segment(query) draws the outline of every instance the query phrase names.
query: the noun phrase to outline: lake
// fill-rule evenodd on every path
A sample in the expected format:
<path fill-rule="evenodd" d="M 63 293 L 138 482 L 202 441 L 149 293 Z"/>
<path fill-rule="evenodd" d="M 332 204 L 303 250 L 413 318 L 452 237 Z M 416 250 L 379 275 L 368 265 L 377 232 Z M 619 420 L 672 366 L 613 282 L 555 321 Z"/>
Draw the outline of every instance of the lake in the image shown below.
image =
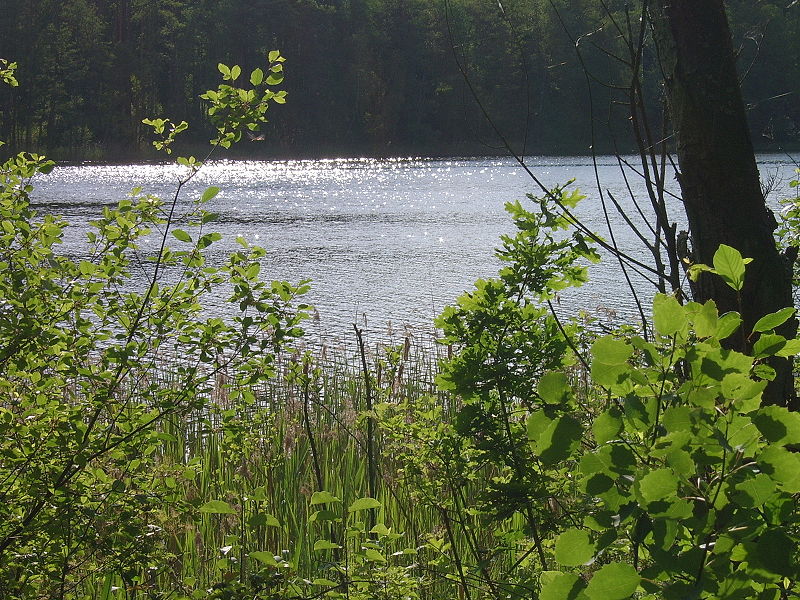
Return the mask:
<path fill-rule="evenodd" d="M 208 163 L 184 191 L 180 204 L 186 206 L 208 186 L 216 185 L 222 190 L 207 208 L 220 216 L 212 228 L 226 237 L 210 248 L 220 259 L 223 252 L 233 250 L 239 234 L 269 251 L 261 272 L 271 279 L 313 280 L 307 300 L 317 308 L 319 319 L 312 328 L 319 335 L 338 336 L 351 331 L 355 321 L 377 337 L 404 326 L 424 326 L 478 278 L 494 275 L 499 265 L 492 253 L 502 233 L 512 232 L 513 225 L 503 209 L 504 203 L 539 191 L 533 181 L 512 159 L 486 158 L 422 159 L 424 158 L 293 161 L 219 161 Z M 136 185 L 167 200 L 184 170 L 173 164 L 86 165 L 58 166 L 51 174 L 38 178 L 33 198 L 39 210 L 64 216 L 72 224 L 62 249 L 70 255 L 81 256 L 84 231 L 104 206 L 116 204 Z M 533 157 L 526 162 L 548 188 L 572 180 L 587 195 L 578 212 L 591 229 L 608 238 L 592 159 L 587 157 Z M 608 260 L 591 270 L 591 284 L 565 294 L 559 305 L 566 315 L 582 309 L 606 318 L 633 316 L 634 306 L 616 264 Z M 759 155 L 762 177 L 776 188 L 767 196 L 772 207 L 791 192 L 788 185 L 800 156 Z M 624 206 L 631 207 L 630 195 L 615 156 L 598 157 L 596 173 L 604 193 L 610 191 Z M 619 216 L 612 213 L 619 245 L 638 258 L 647 258 Z M 646 201 L 642 181 L 630 171 L 627 178 L 634 195 Z M 672 219 L 682 223 L 678 202 L 673 201 Z M 652 292 L 648 283 L 637 281 L 645 295 Z M 221 306 L 212 300 L 210 311 Z"/>

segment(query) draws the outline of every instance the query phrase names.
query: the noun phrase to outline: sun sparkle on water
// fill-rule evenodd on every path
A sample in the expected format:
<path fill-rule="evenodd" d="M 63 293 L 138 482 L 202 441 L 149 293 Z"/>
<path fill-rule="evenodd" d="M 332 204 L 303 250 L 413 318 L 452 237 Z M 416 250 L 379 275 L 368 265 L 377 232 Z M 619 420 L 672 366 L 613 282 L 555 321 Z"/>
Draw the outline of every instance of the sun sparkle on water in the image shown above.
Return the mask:
<path fill-rule="evenodd" d="M 480 277 L 493 276 L 499 266 L 492 254 L 501 234 L 511 232 L 513 225 L 503 209 L 504 203 L 539 191 L 513 160 L 492 158 L 435 160 L 420 158 L 371 159 L 373 158 L 279 161 L 210 161 L 184 190 L 181 207 L 186 208 L 211 184 L 222 190 L 205 208 L 219 215 L 219 220 L 205 227 L 223 234 L 224 240 L 209 248 L 210 259 L 218 261 L 236 247 L 236 235 L 261 243 L 268 253 L 261 272 L 270 278 L 294 281 L 312 278 L 312 290 L 307 299 L 318 307 L 323 325 L 334 331 L 349 331 L 355 311 L 368 314 L 371 324 L 426 322 Z M 39 178 L 33 198 L 40 211 L 64 215 L 72 225 L 61 250 L 76 256 L 84 252 L 83 233 L 102 208 L 123 199 L 133 187 L 141 186 L 144 192 L 170 198 L 185 168 L 173 164 L 89 165 L 59 166 L 49 175 Z M 601 208 L 592 191 L 595 170 L 587 157 L 538 157 L 530 159 L 531 168 L 551 187 L 575 178 L 588 197 L 579 210 L 591 228 L 606 234 Z M 622 315 L 635 311 L 619 287 L 620 275 L 610 260 L 600 268 L 592 268 L 590 285 L 569 293 L 561 303 L 562 310 L 613 308 Z M 619 200 L 627 197 L 614 157 L 600 157 L 599 171 L 604 184 Z M 780 169 L 788 181 L 794 167 L 785 156 L 761 156 L 763 169 Z M 635 239 L 621 235 L 621 245 L 642 256 Z"/>

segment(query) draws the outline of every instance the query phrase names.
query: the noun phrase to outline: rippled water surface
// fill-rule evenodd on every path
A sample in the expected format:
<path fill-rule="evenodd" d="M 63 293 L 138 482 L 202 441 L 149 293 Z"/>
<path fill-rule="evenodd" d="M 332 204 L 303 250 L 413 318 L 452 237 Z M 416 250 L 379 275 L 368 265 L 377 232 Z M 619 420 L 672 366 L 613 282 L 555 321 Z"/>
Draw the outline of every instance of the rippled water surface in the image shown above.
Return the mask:
<path fill-rule="evenodd" d="M 510 159 L 397 159 L 391 160 L 353 159 L 287 162 L 223 161 L 207 164 L 183 192 L 180 201 L 184 207 L 206 187 L 213 184 L 223 189 L 207 208 L 220 216 L 213 228 L 226 237 L 210 249 L 219 258 L 234 247 L 238 234 L 266 248 L 269 254 L 261 272 L 273 279 L 313 280 L 308 300 L 318 309 L 321 330 L 336 334 L 347 330 L 355 320 L 379 332 L 406 323 L 425 324 L 478 278 L 493 275 L 499 266 L 492 253 L 501 234 L 514 228 L 502 205 L 539 190 L 528 174 Z M 115 204 L 134 187 L 170 199 L 183 170 L 175 165 L 63 165 L 38 181 L 34 198 L 40 210 L 63 215 L 72 226 L 63 250 L 80 256 L 84 231 L 103 206 Z M 578 211 L 590 227 L 608 238 L 596 180 L 598 174 L 602 190 L 630 208 L 629 183 L 635 196 L 645 199 L 639 179 L 630 172 L 627 185 L 614 157 L 600 157 L 597 174 L 589 158 L 542 157 L 529 159 L 531 170 L 548 187 L 574 180 L 588 197 Z M 627 316 L 634 313 L 630 295 L 624 287 L 618 268 L 610 261 L 592 269 L 592 283 L 563 297 L 560 305 L 565 312 L 612 310 Z M 786 155 L 762 155 L 760 159 L 763 179 L 776 180 L 777 188 L 769 198 L 774 204 L 787 190 L 794 166 Z M 618 243 L 636 256 L 646 257 L 613 211 Z M 649 293 L 649 285 L 639 280 L 642 291 Z M 679 223 L 679 211 L 672 210 Z"/>

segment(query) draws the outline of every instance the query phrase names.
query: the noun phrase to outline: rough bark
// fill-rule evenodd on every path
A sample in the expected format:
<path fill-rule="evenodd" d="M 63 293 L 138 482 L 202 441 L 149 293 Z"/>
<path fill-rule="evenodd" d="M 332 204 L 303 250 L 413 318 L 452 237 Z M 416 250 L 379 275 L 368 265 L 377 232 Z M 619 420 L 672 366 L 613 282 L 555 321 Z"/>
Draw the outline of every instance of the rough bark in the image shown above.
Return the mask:
<path fill-rule="evenodd" d="M 656 41 L 665 78 L 667 101 L 676 136 L 680 183 L 688 221 L 694 261 L 712 265 L 714 254 L 720 244 L 728 244 L 754 260 L 747 268 L 745 286 L 740 296 L 719 278 L 704 273 L 692 293 L 697 301 L 715 300 L 721 313 L 732 310 L 742 312 L 744 332 L 750 332 L 755 322 L 763 315 L 792 305 L 790 270 L 776 247 L 773 233 L 777 225 L 774 216 L 765 204 L 741 94 L 728 22 L 722 0 L 656 0 L 651 6 Z M 796 407 L 790 361 L 776 358 L 771 364 L 778 374 L 765 393 L 765 401 Z M 746 350 L 755 339 L 736 336 L 728 342 L 737 350 Z M 780 333 L 791 337 L 797 331 L 797 322 L 793 319 Z"/>

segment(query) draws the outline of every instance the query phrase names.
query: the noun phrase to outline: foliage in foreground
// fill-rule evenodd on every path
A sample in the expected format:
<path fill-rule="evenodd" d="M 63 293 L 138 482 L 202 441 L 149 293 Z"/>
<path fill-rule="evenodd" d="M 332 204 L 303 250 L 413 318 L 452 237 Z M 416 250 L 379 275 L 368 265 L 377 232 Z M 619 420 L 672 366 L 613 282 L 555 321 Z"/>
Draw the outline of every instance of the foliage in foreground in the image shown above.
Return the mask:
<path fill-rule="evenodd" d="M 86 579 L 116 572 L 126 588 L 134 589 L 154 563 L 167 555 L 162 532 L 168 506 L 180 507 L 188 500 L 177 497 L 160 456 L 170 436 L 163 426 L 207 405 L 218 378 L 227 378 L 226 392 L 234 402 L 253 401 L 248 387 L 274 374 L 275 354 L 298 336 L 305 308 L 295 300 L 305 289 L 285 282 L 264 283 L 258 276 L 264 251 L 241 240 L 241 248 L 220 265 L 207 264 L 203 251 L 221 237 L 207 228 L 214 216 L 202 208 L 220 190 L 210 187 L 181 215 L 177 197 L 201 166 L 194 158 L 178 160 L 187 168 L 171 203 L 136 190 L 114 208 L 107 208 L 92 224 L 83 258 L 68 257 L 56 251 L 68 224 L 52 215 L 39 216 L 31 206 L 32 178 L 53 169 L 53 163 L 37 155 L 19 154 L 0 166 L 0 499 L 0 598 L 72 597 Z M 262 123 L 267 102 L 277 97 L 269 91 L 255 108 L 241 109 L 250 99 L 249 92 L 222 97 L 221 90 L 211 107 L 238 115 L 237 127 Z M 202 298 L 225 288 L 235 317 L 227 321 L 202 315 Z M 186 123 L 172 127 L 164 120 L 150 123 L 165 136 L 159 143 L 166 147 Z M 230 119 L 220 123 L 215 145 L 229 146 L 242 132 L 230 132 Z M 272 57 L 272 84 L 279 83 L 282 57 Z M 157 252 L 148 251 L 141 241 L 157 231 Z M 2 79 L 14 85 L 13 66 L 3 63 Z M 170 238 L 179 241 L 177 249 L 166 245 Z"/>
<path fill-rule="evenodd" d="M 474 514 L 470 527 L 494 528 L 500 539 L 488 548 L 469 544 L 456 565 L 466 596 L 609 600 L 628 598 L 797 598 L 799 456 L 793 451 L 800 442 L 800 415 L 776 406 L 762 406 L 762 392 L 774 373 L 766 362 L 772 356 L 792 357 L 800 348 L 800 340 L 786 340 L 773 332 L 796 312 L 791 307 L 763 317 L 750 332 L 742 332 L 738 313 L 719 315 L 713 302 L 680 304 L 673 296 L 657 295 L 653 305 L 653 334 L 650 340 L 629 331 L 593 339 L 587 359 L 573 341 L 571 360 L 586 360 L 581 369 L 564 369 L 571 357 L 549 314 L 531 305 L 548 297 L 554 288 L 549 277 L 564 272 L 550 236 L 533 236 L 530 247 L 550 250 L 539 257 L 533 252 L 514 255 L 515 243 L 543 225 L 548 212 L 523 219 L 520 237 L 506 241 L 500 256 L 515 255 L 513 265 L 502 270 L 499 279 L 480 283 L 439 319 L 448 341 L 463 344 L 455 358 L 443 364 L 440 384 L 462 397 L 464 405 L 451 427 L 438 428 L 447 450 L 430 438 L 422 453 L 408 444 L 409 460 L 421 473 L 444 472 L 453 499 L 444 505 L 434 490 L 426 499 L 453 513 L 452 520 L 460 524 Z M 694 266 L 691 276 L 720 276 L 734 291 L 742 288 L 747 261 L 735 249 L 722 245 L 711 266 Z M 480 479 L 486 490 L 476 505 L 459 507 L 457 489 L 462 481 Z M 726 349 L 725 340 L 745 335 L 753 348 L 749 355 Z M 510 568 L 502 567 L 498 558 L 510 549 L 517 558 Z M 439 469 L 422 470 L 422 465 L 435 461 Z M 547 271 L 551 259 L 563 270 Z"/>

